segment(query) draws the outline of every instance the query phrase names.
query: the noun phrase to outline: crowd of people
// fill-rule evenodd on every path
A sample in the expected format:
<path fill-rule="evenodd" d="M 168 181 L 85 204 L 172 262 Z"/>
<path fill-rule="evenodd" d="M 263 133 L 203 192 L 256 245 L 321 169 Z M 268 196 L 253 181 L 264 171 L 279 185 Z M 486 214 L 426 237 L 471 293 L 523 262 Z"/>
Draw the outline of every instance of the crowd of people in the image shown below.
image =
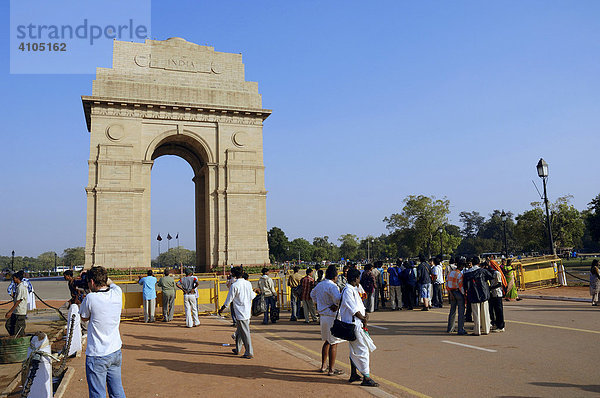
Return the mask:
<path fill-rule="evenodd" d="M 343 374 L 342 370 L 335 368 L 338 345 L 348 342 L 351 373 L 348 382 L 362 381 L 363 386 L 378 386 L 370 376 L 370 354 L 376 347 L 368 332 L 369 313 L 387 308 L 392 311 L 438 308 L 444 308 L 444 290 L 450 306 L 446 332 L 466 335 L 465 323 L 472 322 L 474 335 L 505 331 L 503 301 L 519 300 L 516 285 L 516 271 L 510 259 L 502 259 L 500 265 L 492 255 L 482 261 L 479 257 L 451 259 L 445 268 L 440 258 L 426 258 L 421 255 L 417 261 L 400 259 L 385 269 L 382 263 L 366 264 L 361 269 L 353 264 L 344 265 L 340 274 L 336 266 L 308 268 L 302 277 L 297 266 L 287 277 L 287 285 L 290 291 L 291 321 L 319 322 L 322 342 L 320 372 L 331 376 Z M 107 388 L 111 397 L 124 396 L 121 380 L 121 341 L 118 329 L 121 314 L 122 290 L 108 278 L 106 268 L 94 267 L 78 278 L 74 278 L 71 270 L 64 273 L 71 295 L 70 303 L 78 310 L 82 322 L 89 322 L 86 356 L 86 372 L 90 397 L 105 396 Z M 232 336 L 236 342 L 233 353 L 247 359 L 254 358 L 250 329 L 253 301 L 258 296 L 263 302 L 263 324 L 275 323 L 280 315 L 277 300 L 278 292 L 267 268 L 263 268 L 256 288 L 248 281 L 249 275 L 240 267 L 232 267 L 227 283 L 229 291 L 219 314 L 229 308 L 236 331 Z M 188 268 L 177 282 L 167 269 L 159 280 L 150 269 L 146 276 L 137 278 L 142 290 L 144 322 L 155 322 L 157 287 L 162 290 L 162 321 L 172 322 L 176 289 L 183 290 L 186 327 L 199 326 L 198 307 L 198 279 Z M 32 285 L 20 270 L 13 275 L 7 292 L 13 297 L 13 305 L 7 313 L 6 328 L 12 336 L 24 335 L 27 310 L 36 305 Z M 594 307 L 600 302 L 600 267 L 596 258 L 590 268 L 590 292 Z M 336 334 L 336 321 L 351 326 L 353 339 Z"/>
<path fill-rule="evenodd" d="M 482 262 L 479 257 L 450 259 L 449 264 L 444 268 L 440 257 L 427 259 L 421 255 L 417 261 L 400 259 L 385 269 L 380 261 L 373 264 L 365 264 L 359 272 L 359 282 L 358 287 L 366 313 L 377 311 L 386 307 L 393 311 L 420 309 L 427 312 L 432 308 L 443 308 L 444 304 L 443 295 L 446 290 L 450 307 L 447 329 L 447 333 L 467 334 L 464 322 L 473 322 L 473 334 L 478 335 L 506 331 L 503 312 L 503 300 L 519 300 L 515 282 L 515 270 L 510 259 L 504 260 L 499 265 L 493 256 L 487 257 Z M 300 276 L 298 267 L 294 267 L 292 274 L 288 276 L 287 283 L 291 291 L 291 321 L 302 319 L 307 323 L 320 321 L 322 311 L 316 306 L 313 292 L 328 276 L 314 278 L 314 269 L 308 268 L 304 277 Z M 348 272 L 357 267 L 349 263 L 336 278 L 336 285 L 341 292 L 348 283 Z M 317 275 L 321 275 L 322 270 L 317 268 Z"/>

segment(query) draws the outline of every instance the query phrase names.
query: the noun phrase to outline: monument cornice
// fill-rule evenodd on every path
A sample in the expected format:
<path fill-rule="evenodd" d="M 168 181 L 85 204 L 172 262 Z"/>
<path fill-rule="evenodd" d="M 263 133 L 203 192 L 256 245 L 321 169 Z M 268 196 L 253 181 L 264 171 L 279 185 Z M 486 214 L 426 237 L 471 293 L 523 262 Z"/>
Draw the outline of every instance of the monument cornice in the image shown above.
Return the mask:
<path fill-rule="evenodd" d="M 155 119 L 162 119 L 188 121 L 203 121 L 248 124 L 261 124 L 273 111 L 269 109 L 234 107 L 185 103 L 181 102 L 161 102 L 150 100 L 117 98 L 94 96 L 81 96 L 88 130 L 91 131 L 91 114 L 102 114 L 122 117 L 125 116 Z M 103 110 L 96 113 L 91 108 L 96 107 Z"/>

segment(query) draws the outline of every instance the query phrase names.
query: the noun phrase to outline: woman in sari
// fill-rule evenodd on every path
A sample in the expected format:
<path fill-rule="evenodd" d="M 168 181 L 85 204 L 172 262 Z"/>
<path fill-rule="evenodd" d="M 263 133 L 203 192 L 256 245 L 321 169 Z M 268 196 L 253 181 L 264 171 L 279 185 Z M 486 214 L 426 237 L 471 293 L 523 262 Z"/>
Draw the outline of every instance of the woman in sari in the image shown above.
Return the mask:
<path fill-rule="evenodd" d="M 600 270 L 599 263 L 598 259 L 594 259 L 591 266 L 590 271 L 590 293 L 592 297 L 592 305 L 597 306 L 600 300 Z"/>
<path fill-rule="evenodd" d="M 512 259 L 508 259 L 504 268 L 504 272 L 507 283 L 505 301 L 510 301 L 515 298 L 518 301 L 522 300 L 518 296 L 517 288 L 516 283 L 516 271 L 512 264 Z"/>
<path fill-rule="evenodd" d="M 342 292 L 339 313 L 342 322 L 351 323 L 355 325 L 356 340 L 349 341 L 349 345 L 351 368 L 350 383 L 361 380 L 358 371 L 363 375 L 361 386 L 376 387 L 379 385 L 370 376 L 370 352 L 376 348 L 373 343 L 370 337 L 365 330 L 368 319 L 364 304 L 358 291 L 358 287 L 360 284 L 360 271 L 353 268 L 348 271 L 347 278 L 347 284 Z"/>

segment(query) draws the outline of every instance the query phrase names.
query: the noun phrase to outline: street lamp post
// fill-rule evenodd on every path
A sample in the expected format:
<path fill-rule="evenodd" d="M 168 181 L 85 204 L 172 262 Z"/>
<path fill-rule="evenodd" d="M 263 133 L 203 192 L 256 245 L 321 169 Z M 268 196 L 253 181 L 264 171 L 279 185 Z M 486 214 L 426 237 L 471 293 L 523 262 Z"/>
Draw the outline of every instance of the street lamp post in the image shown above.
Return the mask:
<path fill-rule="evenodd" d="M 440 226 L 439 230 L 440 236 L 440 260 L 444 259 L 443 258 L 443 239 L 442 241 L 443 235 L 443 226 Z"/>
<path fill-rule="evenodd" d="M 11 268 L 11 269 L 13 272 L 14 274 L 14 258 L 15 252 L 16 251 L 12 250 Z"/>
<path fill-rule="evenodd" d="M 367 239 L 368 250 L 368 254 L 367 263 L 370 263 L 370 244 L 372 240 L 371 239 Z"/>
<path fill-rule="evenodd" d="M 57 262 L 57 254 L 58 253 L 54 252 L 54 268 L 56 272 Z"/>
<path fill-rule="evenodd" d="M 504 245 L 505 257 L 508 258 L 508 251 L 507 240 L 506 227 L 507 215 L 504 210 L 502 210 L 501 217 L 501 218 L 503 222 L 503 231 Z"/>
<path fill-rule="evenodd" d="M 549 210 L 549 205 L 546 186 L 548 175 L 548 164 L 541 158 L 536 166 L 538 175 L 542 179 L 543 183 L 544 196 L 543 198 L 545 206 L 548 236 L 549 236 L 550 251 L 555 257 L 556 253 L 556 250 L 554 245 L 551 227 L 551 222 Z"/>

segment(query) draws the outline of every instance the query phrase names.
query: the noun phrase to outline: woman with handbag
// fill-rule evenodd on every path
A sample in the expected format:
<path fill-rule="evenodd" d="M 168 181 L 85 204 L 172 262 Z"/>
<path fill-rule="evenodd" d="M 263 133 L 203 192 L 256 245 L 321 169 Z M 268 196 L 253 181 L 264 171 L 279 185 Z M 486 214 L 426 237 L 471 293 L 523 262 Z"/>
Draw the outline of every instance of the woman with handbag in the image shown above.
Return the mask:
<path fill-rule="evenodd" d="M 360 271 L 353 268 L 348 271 L 347 278 L 347 284 L 342 293 L 339 312 L 341 321 L 345 323 L 354 324 L 355 340 L 349 341 L 349 345 L 351 368 L 350 383 L 361 379 L 357 372 L 357 369 L 363 376 L 361 386 L 377 387 L 379 385 L 370 376 L 369 359 L 370 353 L 375 347 L 370 337 L 365 330 L 368 319 L 363 302 L 357 289 L 360 283 Z"/>

